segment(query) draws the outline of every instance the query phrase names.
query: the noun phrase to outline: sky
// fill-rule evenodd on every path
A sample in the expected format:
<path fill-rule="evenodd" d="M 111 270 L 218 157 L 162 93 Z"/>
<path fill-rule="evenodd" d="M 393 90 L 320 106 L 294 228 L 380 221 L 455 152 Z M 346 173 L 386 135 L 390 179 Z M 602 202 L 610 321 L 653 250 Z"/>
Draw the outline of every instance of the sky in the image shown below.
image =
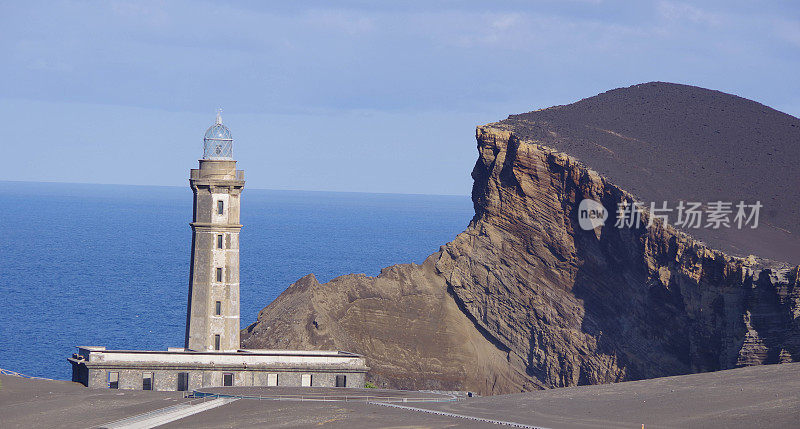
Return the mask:
<path fill-rule="evenodd" d="M 242 1 L 238 2 L 168 1 L 0 1 L 0 115 L 4 120 L 0 180 L 187 186 L 188 171 L 202 154 L 202 136 L 221 106 L 224 123 L 232 130 L 235 156 L 250 188 L 468 195 L 472 184 L 470 173 L 477 157 L 474 128 L 514 114 L 572 102 L 615 88 L 651 81 L 668 81 L 696 85 L 739 95 L 800 117 L 800 4 L 790 1 L 628 1 Z"/>

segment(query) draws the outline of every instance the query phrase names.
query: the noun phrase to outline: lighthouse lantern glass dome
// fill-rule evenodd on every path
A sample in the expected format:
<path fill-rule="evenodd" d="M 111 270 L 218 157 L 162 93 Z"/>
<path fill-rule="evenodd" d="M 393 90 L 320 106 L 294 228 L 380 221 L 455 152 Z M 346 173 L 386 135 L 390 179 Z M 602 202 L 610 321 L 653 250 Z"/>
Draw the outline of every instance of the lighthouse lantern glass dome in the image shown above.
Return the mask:
<path fill-rule="evenodd" d="M 216 123 L 207 129 L 204 138 L 204 159 L 233 160 L 232 147 L 233 139 L 230 131 L 226 126 L 222 124 L 221 117 L 218 113 Z"/>

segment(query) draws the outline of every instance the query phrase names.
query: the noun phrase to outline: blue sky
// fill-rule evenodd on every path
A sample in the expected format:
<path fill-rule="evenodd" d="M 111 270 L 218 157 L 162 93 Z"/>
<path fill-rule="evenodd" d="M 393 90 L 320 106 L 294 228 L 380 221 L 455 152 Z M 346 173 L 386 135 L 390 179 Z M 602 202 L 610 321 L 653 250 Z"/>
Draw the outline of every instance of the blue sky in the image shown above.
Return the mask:
<path fill-rule="evenodd" d="M 657 80 L 685 83 L 731 92 L 800 117 L 800 6 L 794 2 L 718 1 L 714 2 L 510 1 L 474 2 L 465 1 L 237 2 L 168 1 L 160 2 L 0 1 L 0 114 L 5 120 L 1 180 L 48 181 L 186 186 L 188 172 L 202 152 L 202 137 L 219 106 L 235 140 L 234 153 L 252 188 L 448 194 L 468 194 L 475 157 L 474 127 L 517 113 L 575 101 L 613 88 Z"/>

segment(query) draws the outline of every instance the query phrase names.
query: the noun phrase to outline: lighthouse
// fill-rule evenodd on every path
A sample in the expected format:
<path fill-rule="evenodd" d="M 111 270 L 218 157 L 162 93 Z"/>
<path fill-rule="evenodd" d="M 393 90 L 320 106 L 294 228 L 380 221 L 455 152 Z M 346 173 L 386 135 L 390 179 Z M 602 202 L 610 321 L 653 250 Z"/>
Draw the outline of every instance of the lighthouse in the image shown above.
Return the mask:
<path fill-rule="evenodd" d="M 108 349 L 103 346 L 78 346 L 78 352 L 68 359 L 72 367 L 72 380 L 93 388 L 188 391 L 209 387 L 245 386 L 258 387 L 288 386 L 293 387 L 364 387 L 367 368 L 364 356 L 344 351 L 240 349 L 240 297 L 239 269 L 240 201 L 244 183 L 244 171 L 236 169 L 231 132 L 222 122 L 221 112 L 217 112 L 216 122 L 205 132 L 203 156 L 197 169 L 190 169 L 189 183 L 193 193 L 192 236 L 185 338 L 184 347 L 168 347 L 166 351 L 120 349 Z M 174 285 L 160 285 L 166 288 Z"/>
<path fill-rule="evenodd" d="M 240 218 L 240 201 L 244 183 L 244 171 L 236 169 L 236 162 L 233 157 L 233 140 L 230 130 L 222 123 L 221 112 L 217 112 L 216 122 L 205 132 L 203 158 L 199 160 L 199 168 L 191 169 L 189 182 L 194 195 L 193 203 L 192 238 L 185 343 L 186 350 L 203 351 L 237 351 L 240 346 L 239 252 Z"/>

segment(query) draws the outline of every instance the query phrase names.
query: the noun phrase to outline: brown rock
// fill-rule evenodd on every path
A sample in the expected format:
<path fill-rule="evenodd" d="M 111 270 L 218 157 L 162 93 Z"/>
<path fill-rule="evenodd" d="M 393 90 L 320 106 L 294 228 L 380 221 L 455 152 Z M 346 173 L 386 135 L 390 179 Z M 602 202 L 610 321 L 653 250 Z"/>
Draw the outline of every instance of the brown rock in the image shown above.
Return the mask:
<path fill-rule="evenodd" d="M 511 124 L 498 123 L 477 128 L 479 158 L 472 173 L 475 216 L 466 230 L 420 265 L 398 265 L 384 269 L 379 276 L 346 275 L 320 285 L 311 274 L 297 281 L 259 314 L 257 321 L 241 332 L 244 348 L 301 348 L 340 349 L 366 354 L 372 379 L 382 386 L 409 389 L 464 389 L 486 394 L 518 392 L 541 388 L 604 383 L 733 368 L 737 366 L 800 361 L 800 268 L 727 256 L 658 221 L 651 228 L 614 228 L 613 218 L 618 202 L 633 202 L 635 197 L 567 154 L 518 137 Z M 612 215 L 602 228 L 585 231 L 577 225 L 577 207 L 584 197 L 601 202 Z"/>

